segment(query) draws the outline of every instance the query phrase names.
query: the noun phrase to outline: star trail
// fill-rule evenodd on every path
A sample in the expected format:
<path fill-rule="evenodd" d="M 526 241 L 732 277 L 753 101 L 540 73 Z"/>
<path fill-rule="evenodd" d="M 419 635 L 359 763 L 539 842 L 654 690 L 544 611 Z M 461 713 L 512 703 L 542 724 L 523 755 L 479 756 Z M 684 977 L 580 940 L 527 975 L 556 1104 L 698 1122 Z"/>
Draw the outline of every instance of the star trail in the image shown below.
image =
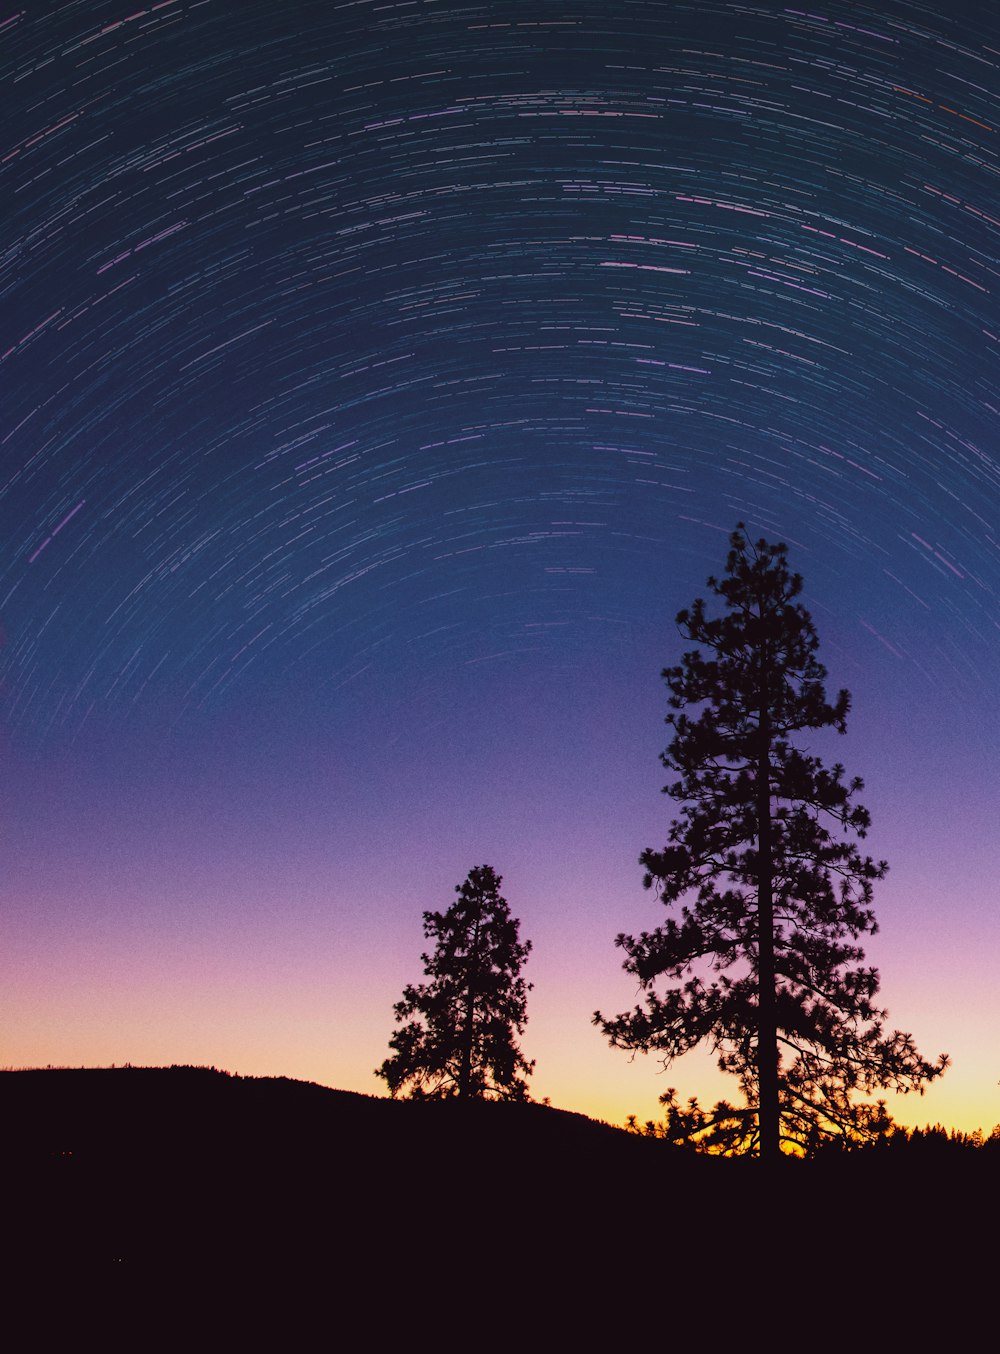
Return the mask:
<path fill-rule="evenodd" d="M 262 4 L 255 0 L 71 1 L 0 16 L 0 392 L 0 724 L 6 756 L 2 987 L 4 1064 L 202 1062 L 374 1092 L 400 988 L 417 976 L 421 910 L 443 907 L 473 864 L 491 863 L 533 949 L 525 1053 L 537 1059 L 534 1094 L 611 1119 L 653 1115 L 665 1082 L 654 1060 L 632 1064 L 604 1047 L 588 1015 L 633 1001 L 612 937 L 659 922 L 635 859 L 666 836 L 662 667 L 680 657 L 674 617 L 721 567 L 732 526 L 790 544 L 834 687 L 853 691 L 850 731 L 828 749 L 866 779 L 872 848 L 892 869 L 874 897 L 883 932 L 871 949 L 894 1021 L 955 1066 L 924 1101 L 889 1106 L 900 1120 L 989 1127 L 1000 1119 L 995 1046 L 1000 912 L 996 907 L 1000 641 L 1000 25 L 988 5 L 831 1 L 819 8 L 634 0 Z M 711 1096 L 714 1071 L 694 1061 L 668 1080 Z"/>

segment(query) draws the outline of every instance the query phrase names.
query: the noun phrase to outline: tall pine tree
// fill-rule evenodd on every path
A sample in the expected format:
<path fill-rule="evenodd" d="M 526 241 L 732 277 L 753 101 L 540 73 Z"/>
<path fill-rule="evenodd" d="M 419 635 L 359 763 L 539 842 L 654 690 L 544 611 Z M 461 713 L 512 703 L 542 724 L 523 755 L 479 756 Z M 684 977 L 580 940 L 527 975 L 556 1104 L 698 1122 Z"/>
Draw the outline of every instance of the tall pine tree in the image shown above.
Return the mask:
<path fill-rule="evenodd" d="M 884 1108 L 855 1101 L 879 1088 L 919 1091 L 945 1070 L 946 1056 L 931 1064 L 919 1055 L 909 1034 L 885 1031 L 886 1012 L 875 1004 L 880 976 L 864 960 L 858 939 L 877 930 L 872 905 L 873 885 L 888 867 L 861 854 L 855 839 L 865 837 L 870 815 L 854 798 L 863 785 L 794 743 L 797 734 L 828 728 L 844 733 L 851 697 L 843 690 L 829 703 L 812 618 L 798 601 L 802 579 L 788 570 L 785 545 L 749 544 L 741 523 L 733 533 L 724 579 L 709 578 L 708 585 L 725 610 L 712 619 L 702 598 L 676 617 L 683 636 L 698 646 L 662 674 L 670 691 L 672 741 L 661 759 L 677 777 L 664 791 L 681 806 L 664 850 L 642 852 L 646 888 L 655 884 L 663 902 L 680 910 L 653 932 L 616 938 L 645 993 L 645 1006 L 610 1019 L 594 1016 L 615 1047 L 661 1053 L 666 1063 L 704 1041 L 718 1054 L 719 1068 L 738 1077 L 745 1105 L 683 1110 L 670 1090 L 664 1097 L 671 1136 L 690 1138 L 720 1150 L 749 1151 L 772 1160 L 787 1146 L 806 1151 L 831 1133 L 851 1142 L 885 1123 Z"/>
<path fill-rule="evenodd" d="M 499 891 L 502 880 L 489 865 L 473 868 L 464 882 L 456 887 L 457 899 L 444 913 L 423 913 L 424 935 L 435 942 L 434 953 L 421 955 L 428 983 L 407 986 L 393 1011 L 400 1026 L 390 1039 L 391 1056 L 375 1072 L 387 1082 L 392 1096 L 407 1094 L 412 1098 L 490 1098 L 520 1100 L 528 1098 L 526 1079 L 535 1065 L 525 1060 L 515 1040 L 525 1028 L 527 993 L 531 987 L 520 974 L 532 943 L 519 941 L 519 925 Z"/>

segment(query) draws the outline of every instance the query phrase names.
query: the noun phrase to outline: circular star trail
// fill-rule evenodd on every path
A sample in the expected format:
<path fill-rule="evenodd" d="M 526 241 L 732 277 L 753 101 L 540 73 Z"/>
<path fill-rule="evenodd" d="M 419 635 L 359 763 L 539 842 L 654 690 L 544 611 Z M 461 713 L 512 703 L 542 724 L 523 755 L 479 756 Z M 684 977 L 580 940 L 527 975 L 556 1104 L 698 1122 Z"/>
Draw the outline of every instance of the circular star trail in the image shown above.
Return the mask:
<path fill-rule="evenodd" d="M 5 694 L 12 728 L 43 737 L 166 702 L 182 716 L 284 675 L 321 688 L 404 649 L 419 681 L 441 666 L 508 654 L 546 659 L 607 644 L 608 622 L 649 605 L 635 576 L 663 548 L 709 553 L 702 522 L 728 529 L 738 516 L 821 554 L 826 568 L 867 578 L 851 619 L 915 663 L 924 609 L 941 628 L 923 667 L 958 662 L 967 681 L 990 680 L 997 611 L 997 222 L 996 35 L 917 5 L 835 5 L 822 14 L 734 5 L 539 6 L 526 22 L 522 6 L 183 4 L 139 8 L 77 4 L 9 17 L 4 37 L 5 137 L 3 587 Z"/>

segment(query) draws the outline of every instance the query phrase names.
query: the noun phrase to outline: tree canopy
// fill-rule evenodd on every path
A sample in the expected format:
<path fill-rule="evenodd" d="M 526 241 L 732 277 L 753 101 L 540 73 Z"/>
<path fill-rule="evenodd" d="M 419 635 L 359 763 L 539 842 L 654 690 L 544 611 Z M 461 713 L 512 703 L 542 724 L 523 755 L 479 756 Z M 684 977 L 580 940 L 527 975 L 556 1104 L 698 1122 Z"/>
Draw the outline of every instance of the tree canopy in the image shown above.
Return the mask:
<path fill-rule="evenodd" d="M 876 1005 L 879 973 L 866 965 L 859 939 L 878 930 L 872 908 L 873 886 L 888 869 L 858 849 L 871 823 L 856 797 L 864 785 L 796 743 L 798 734 L 830 728 L 844 734 L 851 700 L 845 689 L 829 702 L 813 619 L 798 600 L 802 579 L 788 570 L 785 544 L 749 543 L 741 522 L 733 534 L 723 578 L 707 580 L 723 614 L 712 618 L 702 597 L 676 617 L 682 636 L 697 646 L 662 674 L 669 690 L 671 742 L 660 760 L 677 778 L 663 789 L 680 806 L 664 849 L 643 851 L 644 880 L 674 912 L 662 926 L 636 937 L 616 938 L 645 994 L 645 1006 L 612 1018 L 593 1017 L 615 1047 L 661 1053 L 666 1064 L 704 1041 L 718 1056 L 719 1068 L 738 1077 L 745 1104 L 702 1110 L 694 1100 L 684 1110 L 672 1089 L 664 1095 L 668 1135 L 717 1150 L 775 1156 L 782 1150 L 808 1150 L 832 1135 L 854 1139 L 885 1131 L 885 1105 L 857 1102 L 877 1089 L 918 1090 L 945 1070 L 946 1056 L 931 1064 L 918 1053 L 911 1035 L 885 1029 L 887 1013 Z"/>
<path fill-rule="evenodd" d="M 435 942 L 433 952 L 421 955 L 427 983 L 405 986 L 402 1000 L 393 1006 L 398 1027 L 388 1043 L 393 1052 L 375 1072 L 387 1082 L 392 1096 L 407 1094 L 412 1098 L 490 1098 L 520 1100 L 528 1098 L 526 1079 L 535 1065 L 524 1058 L 516 1041 L 526 1025 L 526 998 L 531 986 L 520 974 L 532 943 L 519 941 L 519 921 L 511 917 L 507 901 L 500 894 L 501 879 L 488 864 L 473 868 L 463 883 L 455 888 L 459 898 L 445 911 L 423 913 L 424 937 Z"/>

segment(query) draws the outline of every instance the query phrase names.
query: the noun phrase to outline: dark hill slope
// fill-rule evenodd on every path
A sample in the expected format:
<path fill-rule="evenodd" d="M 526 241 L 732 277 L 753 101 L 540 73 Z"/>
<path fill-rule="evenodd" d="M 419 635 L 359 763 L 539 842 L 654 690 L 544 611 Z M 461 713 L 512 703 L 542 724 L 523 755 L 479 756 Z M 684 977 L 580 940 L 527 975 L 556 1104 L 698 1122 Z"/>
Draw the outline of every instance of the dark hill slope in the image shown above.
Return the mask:
<path fill-rule="evenodd" d="M 55 1069 L 0 1074 L 0 1114 L 7 1127 L 7 1144 L 25 1164 L 73 1157 L 82 1168 L 146 1170 L 174 1165 L 189 1170 L 260 1170 L 265 1163 L 290 1156 L 312 1169 L 345 1168 L 352 1160 L 366 1169 L 406 1175 L 418 1167 L 444 1169 L 458 1157 L 526 1166 L 533 1158 L 549 1172 L 568 1173 L 577 1164 L 666 1157 L 664 1147 L 579 1115 L 534 1104 L 393 1101 L 281 1078 L 244 1078 L 205 1068 Z"/>
<path fill-rule="evenodd" d="M 659 1283 L 666 1267 L 674 1294 L 704 1280 L 717 1256 L 735 1246 L 736 1266 L 753 1265 L 773 1241 L 792 1265 L 807 1252 L 834 1264 L 860 1242 L 932 1269 L 951 1255 L 955 1237 L 978 1229 L 996 1192 L 995 1153 L 945 1161 L 860 1154 L 829 1163 L 785 1163 L 776 1175 L 762 1175 L 757 1162 L 708 1159 L 573 1114 L 533 1104 L 390 1101 L 279 1078 L 239 1078 L 205 1068 L 0 1072 L 0 1106 L 6 1186 L 4 1239 L 12 1258 L 41 1266 L 138 1264 L 201 1273 L 232 1261 L 321 1265 L 344 1293 L 384 1272 L 406 1276 L 413 1290 L 438 1288 L 460 1274 L 524 1273 L 555 1283 L 560 1275 L 614 1272 L 628 1288 Z"/>
<path fill-rule="evenodd" d="M 666 1191 L 673 1201 L 705 1194 L 721 1163 L 693 1158 L 578 1115 L 531 1104 L 390 1101 L 279 1078 L 241 1078 L 202 1068 L 143 1069 L 31 1070 L 0 1074 L 0 1108 L 9 1178 L 15 1182 L 12 1220 L 15 1244 L 36 1253 L 208 1256 L 235 1250 L 314 1253 L 318 1250 L 388 1245 L 411 1232 L 422 1247 L 451 1246 L 460 1234 L 469 1245 L 544 1249 L 552 1229 L 569 1230 L 579 1239 L 628 1216 L 637 1189 L 648 1200 Z"/>

